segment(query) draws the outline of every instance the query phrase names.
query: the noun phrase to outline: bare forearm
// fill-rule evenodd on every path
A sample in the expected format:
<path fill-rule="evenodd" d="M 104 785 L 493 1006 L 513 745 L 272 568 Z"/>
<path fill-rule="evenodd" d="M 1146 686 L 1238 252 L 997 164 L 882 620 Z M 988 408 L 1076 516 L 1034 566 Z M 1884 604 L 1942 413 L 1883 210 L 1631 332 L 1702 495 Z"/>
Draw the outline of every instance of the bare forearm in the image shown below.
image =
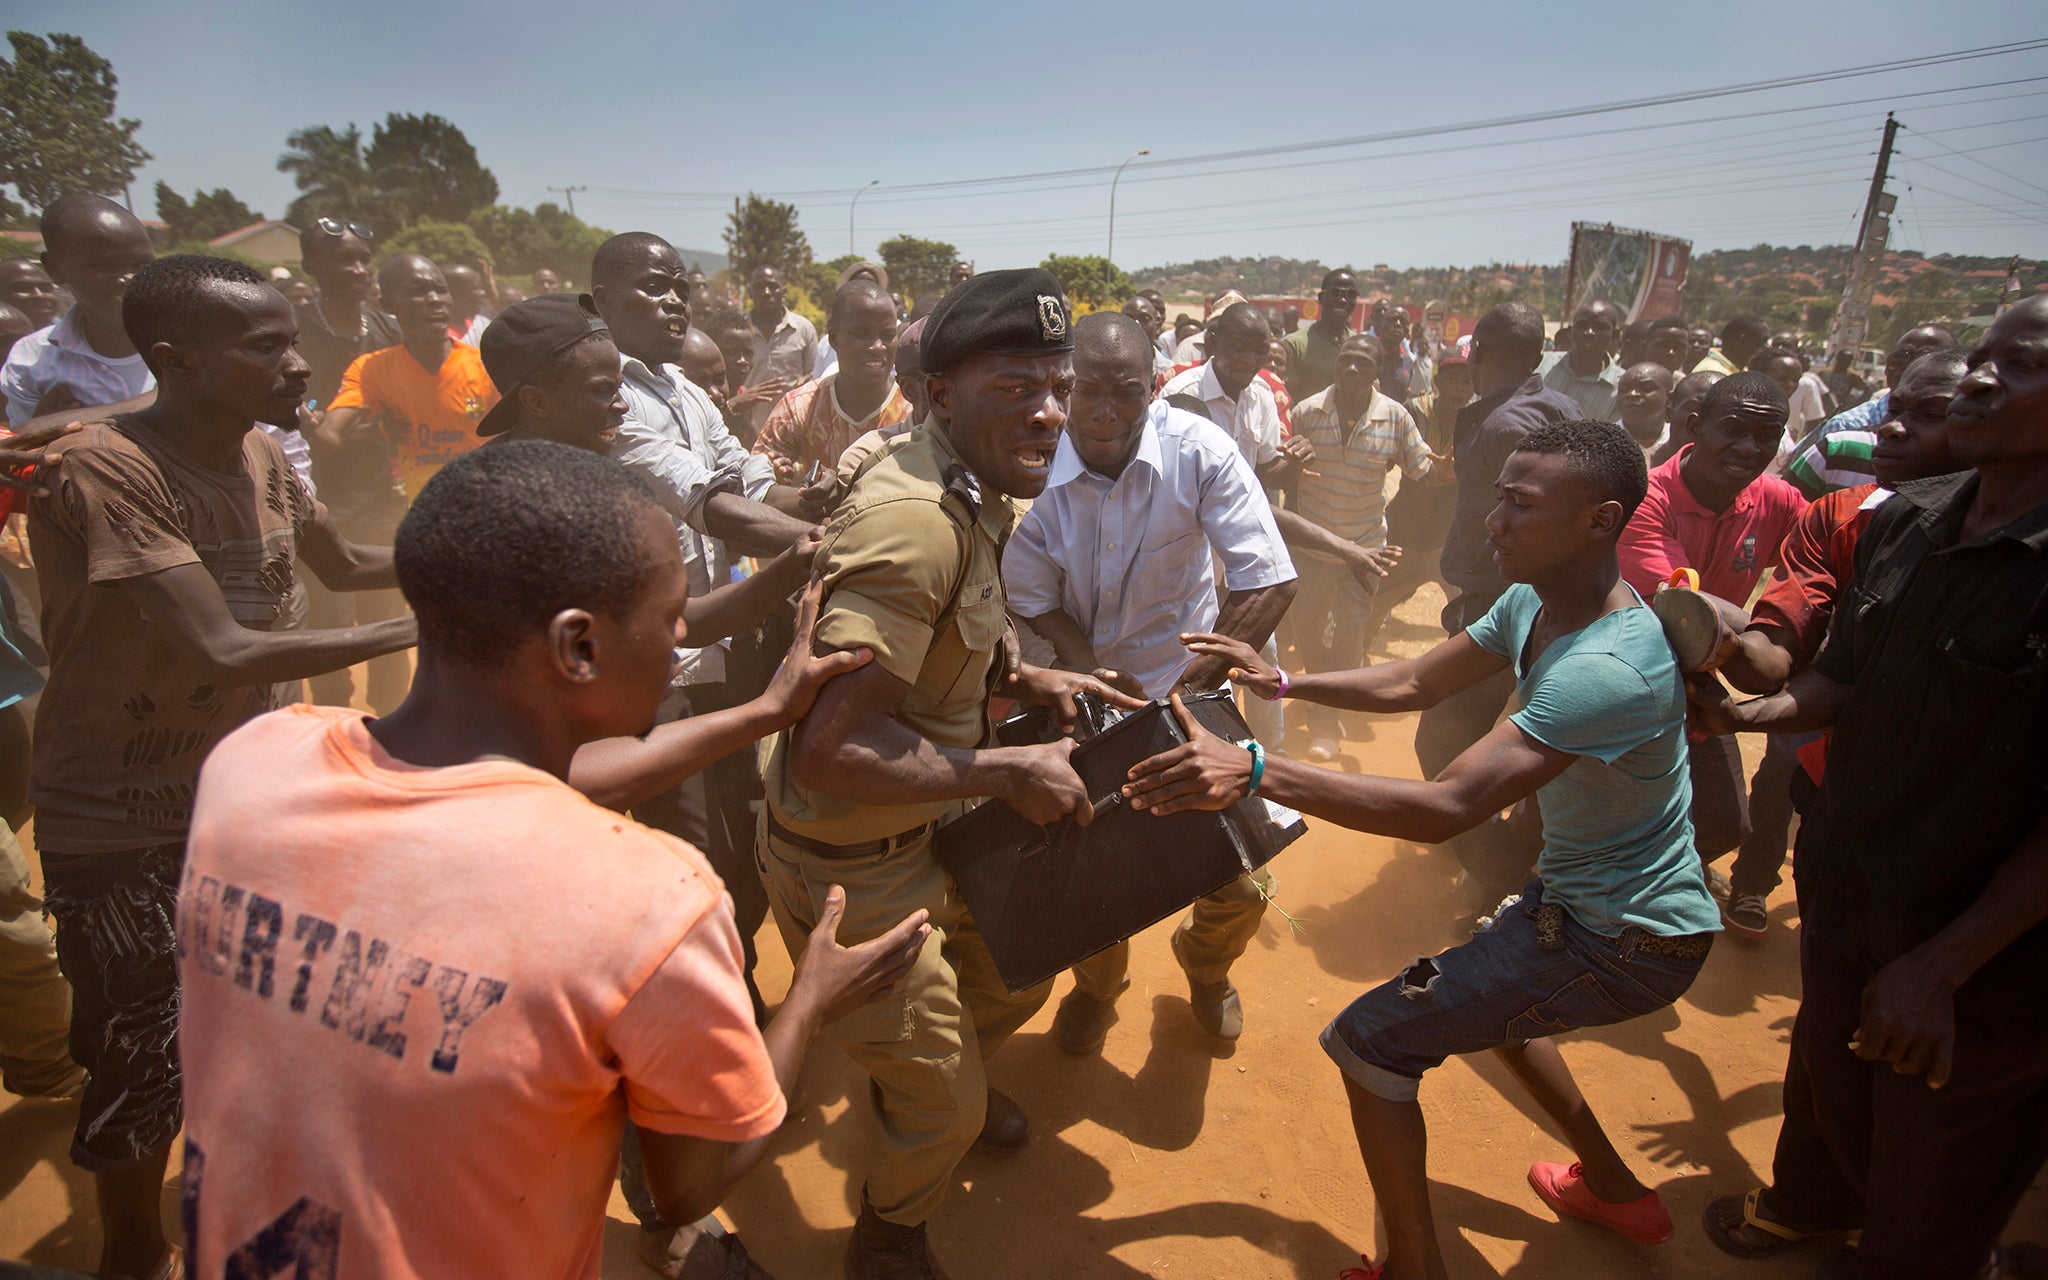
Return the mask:
<path fill-rule="evenodd" d="M 228 685 L 254 685 L 290 681 L 340 670 L 379 656 L 408 648 L 417 643 L 417 627 L 411 614 L 350 628 L 276 632 L 240 631 L 239 635 L 219 637 L 203 645 L 198 657 L 218 682 Z"/>
<path fill-rule="evenodd" d="M 1269 755 L 1259 794 L 1309 815 L 1352 829 L 1421 843 L 1436 843 L 1473 827 L 1487 816 L 1484 811 L 1472 811 L 1459 792 L 1444 783 L 1350 774 Z"/>
<path fill-rule="evenodd" d="M 1242 642 L 1256 650 L 1265 645 L 1295 597 L 1298 582 L 1291 580 L 1268 587 L 1231 591 L 1222 604 L 1213 630 L 1217 633 Z M 1198 655 L 1182 672 L 1178 684 L 1196 691 L 1215 689 L 1227 678 L 1229 663 L 1225 658 L 1211 655 Z"/>
<path fill-rule="evenodd" d="M 649 800 L 749 744 L 778 731 L 789 724 L 762 698 L 742 705 L 661 725 L 643 738 L 623 737 L 592 741 L 578 749 L 572 760 L 567 782 L 596 803 L 622 812 Z"/>
<path fill-rule="evenodd" d="M 365 591 L 397 588 L 397 582 L 391 547 L 371 546 L 339 541 L 337 553 L 318 554 L 310 547 L 301 547 L 302 557 L 321 583 L 331 591 Z"/>
<path fill-rule="evenodd" d="M 1025 623 L 1053 646 L 1060 665 L 1068 670 L 1091 672 L 1101 666 L 1082 628 L 1063 610 L 1056 609 L 1048 613 L 1024 619 Z"/>
<path fill-rule="evenodd" d="M 1736 650 L 1719 668 L 1720 673 L 1739 691 L 1754 694 L 1773 693 L 1782 689 L 1793 673 L 1793 656 L 1776 631 L 1758 628 L 1745 631 L 1738 636 Z"/>
<path fill-rule="evenodd" d="M 809 717 L 797 727 L 792 744 L 793 777 L 801 786 L 860 804 L 886 805 L 971 799 L 1004 794 L 1008 785 L 1005 749 L 960 749 L 939 746 L 892 719 L 854 729 L 850 726 L 814 725 Z"/>
<path fill-rule="evenodd" d="M 703 508 L 704 526 L 710 534 L 742 553 L 757 556 L 778 555 L 809 531 L 810 524 L 784 512 L 734 493 L 722 492 L 708 497 Z"/>
<path fill-rule="evenodd" d="M 703 596 L 690 599 L 685 605 L 686 641 L 699 648 L 752 629 L 802 586 L 810 567 L 805 561 L 777 559 L 773 564 L 739 582 L 717 587 Z"/>
<path fill-rule="evenodd" d="M 1791 679 L 1782 693 L 1738 704 L 1734 707 L 1738 732 L 1790 733 L 1825 729 L 1834 724 L 1847 698 L 1850 686 L 1838 683 L 1810 668 Z"/>
<path fill-rule="evenodd" d="M 1916 949 L 1917 958 L 1954 989 L 2021 936 L 2048 919 L 2048 816 L 2043 817 L 2007 858 L 1973 903 L 1943 931 Z"/>
<path fill-rule="evenodd" d="M 1314 551 L 1337 559 L 1354 568 L 1360 563 L 1362 552 L 1356 544 L 1335 534 L 1295 512 L 1279 507 L 1273 507 L 1273 515 L 1284 540 L 1292 551 Z"/>
<path fill-rule="evenodd" d="M 1417 678 L 1413 659 L 1367 666 L 1349 671 L 1290 674 L 1287 697 L 1342 709 L 1372 712 L 1395 712 L 1426 709 L 1436 701 L 1426 695 Z"/>
<path fill-rule="evenodd" d="M 761 1035 L 780 1089 L 786 1099 L 795 1095 L 807 1052 L 823 1025 L 823 1009 L 803 989 L 800 981 L 792 990 Z M 728 1146 L 719 1200 L 761 1161 L 775 1135 L 771 1133 L 760 1138 Z"/>

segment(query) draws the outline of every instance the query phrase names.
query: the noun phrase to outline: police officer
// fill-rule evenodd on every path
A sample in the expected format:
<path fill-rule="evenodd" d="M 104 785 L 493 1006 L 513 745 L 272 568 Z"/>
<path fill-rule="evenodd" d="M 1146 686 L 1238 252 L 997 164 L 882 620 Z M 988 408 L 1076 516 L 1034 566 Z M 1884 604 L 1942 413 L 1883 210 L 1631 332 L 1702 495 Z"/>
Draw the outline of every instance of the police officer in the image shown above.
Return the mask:
<path fill-rule="evenodd" d="M 1007 618 L 1000 555 L 1018 516 L 1009 499 L 1034 497 L 1045 488 L 1073 385 L 1069 313 L 1056 278 L 1041 268 L 982 273 L 955 287 L 929 316 L 920 346 L 930 410 L 924 422 L 863 469 L 837 511 L 817 559 L 826 590 L 814 634 L 819 649 L 871 650 L 873 662 L 826 685 L 806 718 L 773 740 L 764 774 L 768 800 L 757 843 L 776 921 L 797 955 L 833 883 L 846 888 L 845 943 L 880 934 L 917 907 L 929 911 L 933 932 L 912 972 L 893 993 L 834 1024 L 830 1032 L 872 1079 L 877 1113 L 860 1213 L 845 1259 L 849 1280 L 943 1277 L 925 1241 L 925 1224 L 945 1193 L 958 1160 L 978 1140 L 1002 1150 L 1021 1146 L 1029 1127 L 1014 1101 L 987 1089 L 984 1059 L 1042 1007 L 1049 983 L 1012 996 L 934 849 L 936 822 L 976 797 L 1001 797 L 1034 822 L 1088 818 L 1087 792 L 1068 760 L 1073 743 L 993 749 L 988 704 L 992 690 L 1055 709 L 1071 724 L 1074 695 L 1085 688 L 1119 706 L 1142 705 L 1086 676 L 1023 665 L 1003 673 Z"/>

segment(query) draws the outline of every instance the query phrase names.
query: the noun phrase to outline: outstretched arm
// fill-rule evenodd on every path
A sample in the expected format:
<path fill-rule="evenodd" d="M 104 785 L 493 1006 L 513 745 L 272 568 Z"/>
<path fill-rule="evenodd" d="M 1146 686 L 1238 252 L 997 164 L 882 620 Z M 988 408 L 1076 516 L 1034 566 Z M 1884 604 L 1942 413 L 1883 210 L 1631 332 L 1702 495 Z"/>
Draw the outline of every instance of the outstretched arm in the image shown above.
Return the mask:
<path fill-rule="evenodd" d="M 323 674 L 412 646 L 417 640 L 417 628 L 412 614 L 350 628 L 267 632 L 243 627 L 232 615 L 217 583 L 203 566 L 194 561 L 119 581 L 118 586 L 130 594 L 139 609 L 168 631 L 176 643 L 213 681 L 227 686 L 283 682 Z"/>
<path fill-rule="evenodd" d="M 1436 843 L 1469 829 L 1532 793 L 1564 772 L 1579 757 L 1544 745 L 1510 721 L 1504 721 L 1429 782 L 1345 773 L 1269 756 L 1258 794 L 1352 829 L 1425 843 Z M 1252 767 L 1252 753 L 1202 729 L 1175 696 L 1176 713 L 1191 741 L 1133 766 L 1125 791 L 1132 808 L 1163 815 L 1187 809 L 1222 810 L 1247 795 Z"/>
<path fill-rule="evenodd" d="M 1506 661 L 1486 651 L 1461 632 L 1418 657 L 1340 672 L 1290 674 L 1286 696 L 1349 710 L 1388 712 L 1426 709 L 1504 669 Z M 1182 642 L 1198 655 L 1213 656 L 1228 664 L 1230 680 L 1261 696 L 1270 697 L 1279 689 L 1279 673 L 1244 642 L 1214 633 L 1184 635 Z"/>

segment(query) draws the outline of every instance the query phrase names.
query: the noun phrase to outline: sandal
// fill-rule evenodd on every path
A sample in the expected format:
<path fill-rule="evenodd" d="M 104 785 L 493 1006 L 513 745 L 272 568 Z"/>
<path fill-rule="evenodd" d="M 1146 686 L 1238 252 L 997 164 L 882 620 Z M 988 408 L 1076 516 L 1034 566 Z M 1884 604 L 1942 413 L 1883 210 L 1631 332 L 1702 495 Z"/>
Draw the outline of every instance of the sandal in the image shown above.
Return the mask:
<path fill-rule="evenodd" d="M 739 1236 L 731 1233 L 712 1215 L 681 1229 L 640 1233 L 639 1254 L 642 1263 L 668 1280 L 773 1280 L 772 1276 L 751 1259 Z"/>
<path fill-rule="evenodd" d="M 1825 1233 L 1800 1231 L 1787 1227 L 1763 1217 L 1758 1210 L 1762 1187 L 1756 1187 L 1740 1196 L 1722 1196 L 1709 1201 L 1703 1213 L 1703 1226 L 1708 1237 L 1723 1251 L 1733 1256 L 1746 1259 L 1758 1259 L 1774 1255 L 1803 1240 Z M 1765 1234 L 1766 1239 L 1743 1242 L 1735 1233 L 1746 1227 Z"/>
<path fill-rule="evenodd" d="M 1749 623 L 1748 615 L 1737 605 L 1699 590 L 1699 579 L 1696 571 L 1685 567 L 1674 571 L 1649 601 L 1684 674 L 1704 673 L 1717 668 L 1733 640 Z"/>
<path fill-rule="evenodd" d="M 1380 1280 L 1384 1269 L 1383 1265 L 1372 1263 L 1366 1255 L 1360 1254 L 1361 1267 L 1346 1267 L 1339 1275 L 1338 1280 Z"/>

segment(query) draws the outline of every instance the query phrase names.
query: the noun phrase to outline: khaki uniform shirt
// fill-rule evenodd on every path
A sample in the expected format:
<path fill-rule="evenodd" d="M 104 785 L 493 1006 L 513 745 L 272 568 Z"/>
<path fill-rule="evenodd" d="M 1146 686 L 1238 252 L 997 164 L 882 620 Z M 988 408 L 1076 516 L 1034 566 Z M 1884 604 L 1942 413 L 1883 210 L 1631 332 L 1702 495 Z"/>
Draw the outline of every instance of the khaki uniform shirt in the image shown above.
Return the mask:
<path fill-rule="evenodd" d="M 920 427 L 865 468 L 835 515 L 819 553 L 825 592 L 814 634 L 819 644 L 842 649 L 871 648 L 877 665 L 912 687 L 895 719 L 937 745 L 959 749 L 977 749 L 989 740 L 988 698 L 1006 621 L 1001 555 L 1018 515 L 1007 497 L 981 489 L 943 434 Z M 890 837 L 945 815 L 957 802 L 941 801 L 896 805 L 864 805 L 799 786 L 788 774 L 791 729 L 771 739 L 763 769 L 767 796 L 778 822 L 803 836 L 839 845 Z"/>

